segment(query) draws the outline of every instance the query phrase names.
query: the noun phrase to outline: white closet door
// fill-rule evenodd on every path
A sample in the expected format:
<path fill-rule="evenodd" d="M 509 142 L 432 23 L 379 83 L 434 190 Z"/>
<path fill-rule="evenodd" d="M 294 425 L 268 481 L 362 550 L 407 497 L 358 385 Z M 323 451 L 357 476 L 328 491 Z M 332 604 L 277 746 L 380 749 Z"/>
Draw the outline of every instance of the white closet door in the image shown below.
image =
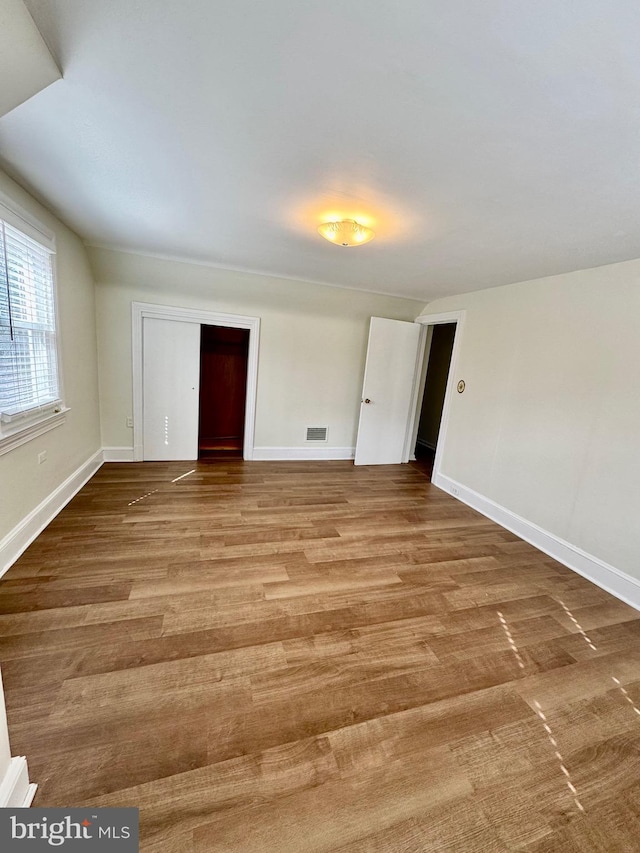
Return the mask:
<path fill-rule="evenodd" d="M 150 318 L 143 318 L 143 460 L 196 460 L 198 456 L 199 385 L 200 363 L 200 324 Z"/>
<path fill-rule="evenodd" d="M 354 464 L 359 465 L 394 464 L 406 461 L 403 457 L 418 367 L 422 326 L 415 323 L 372 317 L 370 328 L 359 424 Z"/>

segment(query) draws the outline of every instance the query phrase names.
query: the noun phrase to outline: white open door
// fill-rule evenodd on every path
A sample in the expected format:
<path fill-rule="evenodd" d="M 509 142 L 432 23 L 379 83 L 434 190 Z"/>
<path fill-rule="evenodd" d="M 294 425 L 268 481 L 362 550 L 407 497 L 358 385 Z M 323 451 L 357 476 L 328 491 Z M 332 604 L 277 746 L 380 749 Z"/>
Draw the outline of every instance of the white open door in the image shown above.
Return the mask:
<path fill-rule="evenodd" d="M 200 377 L 200 325 L 197 323 L 158 319 L 145 317 L 143 321 L 143 460 L 197 460 L 198 452 L 199 385 Z"/>
<path fill-rule="evenodd" d="M 412 406 L 415 400 L 414 391 L 419 368 L 423 327 L 419 324 L 376 317 L 372 317 L 370 328 L 355 458 L 355 465 L 392 464 L 404 462 L 405 447 Z"/>

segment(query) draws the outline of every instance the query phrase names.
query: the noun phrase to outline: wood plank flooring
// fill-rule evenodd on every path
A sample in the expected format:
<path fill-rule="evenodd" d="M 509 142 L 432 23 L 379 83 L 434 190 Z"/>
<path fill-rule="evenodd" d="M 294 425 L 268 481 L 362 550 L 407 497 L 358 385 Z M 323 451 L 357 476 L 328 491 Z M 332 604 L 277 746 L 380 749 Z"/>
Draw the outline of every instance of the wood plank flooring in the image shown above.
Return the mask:
<path fill-rule="evenodd" d="M 106 464 L 0 581 L 0 649 L 13 753 L 27 755 L 39 806 L 116 805 L 140 806 L 142 850 L 187 853 L 390 853 L 525 851 L 530 853 L 640 850 L 640 614 L 431 485 L 417 465 L 356 468 L 349 462 L 247 463 L 231 459 L 208 463 Z"/>

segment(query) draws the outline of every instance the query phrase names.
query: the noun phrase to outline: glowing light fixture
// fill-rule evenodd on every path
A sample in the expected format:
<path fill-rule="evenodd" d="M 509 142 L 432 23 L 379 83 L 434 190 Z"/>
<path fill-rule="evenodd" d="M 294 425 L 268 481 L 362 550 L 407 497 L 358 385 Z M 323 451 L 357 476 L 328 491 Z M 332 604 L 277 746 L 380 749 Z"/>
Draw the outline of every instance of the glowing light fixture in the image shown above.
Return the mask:
<path fill-rule="evenodd" d="M 371 229 L 358 223 L 354 220 L 348 219 L 332 222 L 326 222 L 319 226 L 318 232 L 329 241 L 344 247 L 349 247 L 363 244 L 372 240 L 375 236 L 375 232 Z"/>

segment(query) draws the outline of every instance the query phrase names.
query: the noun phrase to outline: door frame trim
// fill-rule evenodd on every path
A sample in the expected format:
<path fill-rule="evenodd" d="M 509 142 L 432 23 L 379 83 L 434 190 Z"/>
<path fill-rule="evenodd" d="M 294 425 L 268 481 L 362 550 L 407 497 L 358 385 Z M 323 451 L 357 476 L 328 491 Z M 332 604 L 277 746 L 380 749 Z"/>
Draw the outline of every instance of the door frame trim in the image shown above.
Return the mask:
<path fill-rule="evenodd" d="M 432 475 L 432 480 L 439 475 L 450 417 L 450 411 L 454 392 L 457 384 L 456 373 L 461 345 L 466 310 L 462 310 L 420 315 L 413 321 L 424 326 L 426 334 L 430 326 L 452 323 L 456 323 L 456 328 L 444 400 Z M 413 396 L 414 400 L 408 425 L 404 456 L 403 461 L 408 462 L 411 454 L 414 435 L 417 425 L 426 376 L 427 358 L 423 356 L 422 369 L 417 370 Z M 423 354 L 425 348 L 423 343 Z"/>
<path fill-rule="evenodd" d="M 223 313 L 197 309 L 138 302 L 132 302 L 132 360 L 134 440 L 133 457 L 134 461 L 144 461 L 143 435 L 143 318 L 160 319 L 195 323 L 202 325 L 224 326 L 249 330 L 249 337 L 243 454 L 243 458 L 248 461 L 253 459 L 254 449 L 260 322 L 260 318 L 242 315 Z"/>

